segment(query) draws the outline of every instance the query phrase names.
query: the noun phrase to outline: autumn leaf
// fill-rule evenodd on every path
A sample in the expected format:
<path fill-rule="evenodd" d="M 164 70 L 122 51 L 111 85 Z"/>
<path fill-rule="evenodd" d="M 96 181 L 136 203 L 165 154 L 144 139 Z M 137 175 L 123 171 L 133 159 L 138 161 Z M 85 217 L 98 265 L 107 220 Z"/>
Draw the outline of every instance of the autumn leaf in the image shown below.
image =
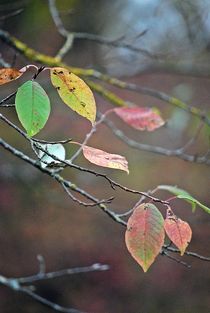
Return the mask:
<path fill-rule="evenodd" d="M 128 250 L 131 254 L 134 259 L 138 262 L 145 272 L 146 272 L 154 261 L 158 254 L 159 254 L 164 243 L 165 232 L 164 231 L 164 220 L 160 212 L 155 205 L 149 203 L 147 204 L 144 203 L 137 207 L 129 218 L 126 231 L 125 238 L 126 245 Z"/>
<path fill-rule="evenodd" d="M 15 105 L 17 114 L 20 121 L 23 126 L 26 130 L 29 136 L 33 136 L 39 132 L 43 128 L 47 121 L 50 113 L 50 101 L 44 89 L 36 82 L 30 80 L 21 85 L 18 89 L 15 100 Z"/>
<path fill-rule="evenodd" d="M 167 211 L 167 216 L 164 222 L 164 227 L 167 234 L 169 238 L 180 251 L 182 256 L 191 240 L 192 236 L 192 231 L 188 223 L 175 216 L 172 212 L 170 208 Z"/>
<path fill-rule="evenodd" d="M 158 128 L 164 125 L 164 121 L 158 113 L 156 109 L 145 107 L 124 107 L 122 108 L 115 108 L 114 111 L 121 119 L 129 125 L 134 128 L 142 131 L 144 130 L 153 131 Z"/>
<path fill-rule="evenodd" d="M 128 173 L 129 173 L 127 160 L 123 156 L 115 154 L 111 154 L 99 149 L 94 148 L 87 146 L 83 146 L 82 148 L 84 157 L 92 163 L 97 165 L 99 166 L 111 168 L 115 169 L 119 169 L 127 172 Z"/>
<path fill-rule="evenodd" d="M 2 85 L 10 82 L 14 80 L 19 78 L 19 77 L 24 73 L 14 68 L 1 68 L 0 71 L 0 85 Z"/>
<path fill-rule="evenodd" d="M 55 67 L 50 69 L 51 75 L 51 80 L 53 85 L 57 90 L 59 95 L 65 104 L 67 104 L 69 107 L 80 115 L 90 120 L 92 124 L 95 122 L 96 114 L 96 106 L 94 97 L 92 92 L 88 85 L 80 78 L 66 69 L 61 67 Z"/>

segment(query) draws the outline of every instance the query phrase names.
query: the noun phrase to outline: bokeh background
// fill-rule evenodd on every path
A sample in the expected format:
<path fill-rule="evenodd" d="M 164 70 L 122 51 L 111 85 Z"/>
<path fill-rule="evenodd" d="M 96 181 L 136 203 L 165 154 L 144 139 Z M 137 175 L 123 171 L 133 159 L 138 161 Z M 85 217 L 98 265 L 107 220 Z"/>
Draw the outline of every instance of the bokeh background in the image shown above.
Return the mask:
<path fill-rule="evenodd" d="M 110 264 L 110 270 L 105 272 L 81 274 L 57 279 L 36 284 L 37 292 L 49 299 L 63 305 L 94 313 L 210 313 L 210 263 L 187 257 L 182 259 L 193 266 L 189 269 L 160 255 L 146 275 L 136 263 L 125 248 L 124 237 L 125 229 L 96 208 L 85 208 L 75 204 L 68 198 L 58 184 L 28 165 L 1 149 L 0 154 L 0 247 L 1 251 L 0 266 L 0 274 L 10 277 L 26 276 L 34 273 L 38 270 L 37 255 L 42 254 L 46 261 L 48 271 L 52 271 L 70 267 L 91 265 L 96 262 Z M 156 56 L 161 56 L 161 61 L 155 57 L 151 59 L 140 53 L 134 53 L 127 49 L 107 47 L 85 40 L 76 40 L 73 47 L 64 60 L 70 65 L 97 69 L 120 77 L 143 86 L 151 87 L 178 97 L 204 111 L 209 112 L 209 74 L 210 1 L 115 0 L 117 1 L 85 0 L 61 0 L 57 2 L 65 27 L 69 30 L 94 33 L 116 39 L 122 37 L 129 43 L 149 51 Z M 209 206 L 210 171 L 208 166 L 189 163 L 173 157 L 167 157 L 130 148 L 118 140 L 106 126 L 101 126 L 97 133 L 91 140 L 91 145 L 104 150 L 125 155 L 129 162 L 130 171 L 129 175 L 114 170 L 98 169 L 124 185 L 144 191 L 155 188 L 159 184 L 171 184 L 187 190 L 202 202 Z M 2 29 L 6 30 L 38 51 L 51 55 L 55 55 L 64 41 L 57 31 L 50 15 L 47 1 L 11 0 L 0 0 L 0 24 Z M 174 149 L 180 147 L 192 137 L 199 124 L 199 120 L 191 117 L 188 113 L 153 98 L 112 88 L 118 95 L 141 106 L 157 106 L 168 124 L 154 133 L 139 132 L 131 129 L 113 116 L 112 119 L 126 135 L 140 142 Z M 71 137 L 81 142 L 90 127 L 89 123 L 69 110 L 59 99 L 49 82 L 48 75 L 44 72 L 38 80 L 46 90 L 52 102 L 52 112 L 49 121 L 38 137 L 48 140 L 53 140 Z M 139 198 L 129 194 L 112 190 L 105 180 L 69 168 L 65 173 L 69 179 L 100 198 L 115 196 L 112 206 L 118 212 L 124 212 L 133 206 Z M 180 201 L 174 201 L 174 212 L 190 223 L 193 231 L 193 239 L 188 249 L 210 257 L 210 217 L 198 208 L 193 215 L 189 204 Z M 0 313 L 31 313 L 40 312 L 47 313 L 52 311 L 26 296 L 0 286 Z M 19 149 L 32 155 L 30 146 L 16 133 L 1 123 L 0 128 L 1 137 Z M 24 57 L 18 54 L 1 41 L 0 52 L 6 61 L 19 67 L 30 63 Z M 200 155 L 208 149 L 209 141 L 209 130 L 204 126 L 198 139 L 189 152 Z M 0 88 L 1 99 L 17 88 L 27 76 Z M 112 106 L 96 94 L 97 108 L 103 113 Z M 18 124 L 17 118 L 13 109 L 1 108 L 5 115 Z M 77 163 L 99 170 L 80 157 Z M 4 19 L 5 15 L 20 9 L 20 14 Z M 66 147 L 69 158 L 73 152 L 74 147 L 70 145 Z M 160 197 L 167 198 L 166 193 L 159 193 Z"/>

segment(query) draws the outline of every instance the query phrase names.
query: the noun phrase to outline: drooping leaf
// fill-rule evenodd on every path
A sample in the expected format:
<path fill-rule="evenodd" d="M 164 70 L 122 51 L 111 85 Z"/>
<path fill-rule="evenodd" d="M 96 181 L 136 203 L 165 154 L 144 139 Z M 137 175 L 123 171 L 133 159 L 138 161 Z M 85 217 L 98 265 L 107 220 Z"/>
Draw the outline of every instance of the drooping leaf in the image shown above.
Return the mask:
<path fill-rule="evenodd" d="M 191 240 L 192 236 L 192 231 L 188 223 L 175 216 L 171 211 L 171 209 L 167 209 L 167 216 L 164 222 L 164 227 L 167 234 L 169 238 L 180 251 L 182 256 Z"/>
<path fill-rule="evenodd" d="M 177 196 L 177 198 L 185 200 L 185 201 L 190 203 L 192 206 L 192 210 L 194 211 L 197 205 L 201 208 L 206 212 L 209 214 L 210 214 L 210 208 L 209 208 L 196 199 L 192 196 L 186 191 L 182 189 L 178 188 L 174 186 L 166 185 L 161 185 L 157 188 L 159 189 L 168 191 Z"/>
<path fill-rule="evenodd" d="M 131 254 L 134 259 L 138 262 L 145 272 L 146 272 L 154 261 L 157 256 L 160 252 L 164 242 L 165 233 L 164 230 L 164 220 L 160 212 L 155 205 L 151 204 L 147 204 L 143 203 L 135 209 L 133 213 L 130 217 L 128 221 L 127 228 L 125 236 L 126 245 L 128 250 Z"/>
<path fill-rule="evenodd" d="M 189 196 L 190 194 L 186 191 L 175 186 L 167 185 L 161 185 L 157 187 L 159 188 L 158 189 L 169 191 L 171 193 L 178 196 L 182 195 L 183 196 Z"/>
<path fill-rule="evenodd" d="M 87 146 L 83 146 L 82 148 L 84 157 L 92 163 L 97 165 L 99 166 L 111 168 L 115 169 L 119 169 L 127 172 L 128 173 L 129 173 L 127 160 L 123 156 L 115 154 L 111 154 L 106 152 L 99 149 L 94 148 Z"/>
<path fill-rule="evenodd" d="M 61 144 L 40 144 L 41 148 L 43 149 L 50 154 L 60 159 L 61 160 L 65 160 L 65 149 L 63 145 Z M 50 165 L 52 166 L 60 163 L 59 161 L 48 155 L 48 154 L 41 150 L 39 150 L 39 155 L 41 163 L 41 166 L 44 168 Z"/>
<path fill-rule="evenodd" d="M 92 92 L 87 84 L 80 78 L 66 69 L 61 67 L 55 67 L 50 69 L 51 75 L 51 80 L 53 85 L 57 90 L 60 96 L 64 103 L 68 105 L 69 107 L 80 115 L 90 120 L 92 124 L 95 122 L 96 114 L 96 106 L 94 97 Z"/>
<path fill-rule="evenodd" d="M 139 130 L 144 130 L 153 131 L 158 128 L 164 125 L 164 121 L 158 113 L 156 109 L 152 108 L 144 107 L 124 107 L 122 108 L 115 108 L 114 111 L 122 120 L 132 127 Z"/>
<path fill-rule="evenodd" d="M 18 89 L 15 100 L 15 104 L 18 117 L 21 123 L 26 130 L 28 135 L 32 136 L 36 134 L 43 128 L 47 121 L 50 113 L 50 101 L 46 93 L 42 87 L 38 83 L 34 81 L 27 81 Z"/>
<path fill-rule="evenodd" d="M 0 71 L 0 85 L 2 85 L 10 82 L 14 80 L 19 78 L 19 77 L 24 73 L 14 68 L 1 68 Z"/>

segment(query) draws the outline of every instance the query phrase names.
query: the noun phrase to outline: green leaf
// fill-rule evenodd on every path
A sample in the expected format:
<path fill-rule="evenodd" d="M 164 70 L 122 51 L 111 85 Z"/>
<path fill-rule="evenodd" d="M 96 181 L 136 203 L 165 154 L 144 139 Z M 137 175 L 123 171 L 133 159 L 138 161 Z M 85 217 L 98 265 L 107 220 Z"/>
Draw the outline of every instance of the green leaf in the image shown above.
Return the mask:
<path fill-rule="evenodd" d="M 147 204 L 144 203 L 137 207 L 129 218 L 126 231 L 125 238 L 126 245 L 128 250 L 131 254 L 134 259 L 138 262 L 145 272 L 146 272 L 154 261 L 157 256 L 160 252 L 163 245 L 165 236 L 164 227 L 164 220 L 160 212 L 155 205 L 149 203 Z"/>
<path fill-rule="evenodd" d="M 192 205 L 192 210 L 195 211 L 197 205 L 201 208 L 206 212 L 209 214 L 210 214 L 210 208 L 209 208 L 196 199 L 192 196 L 186 191 L 182 189 L 178 188 L 174 186 L 166 185 L 160 185 L 157 189 L 164 190 L 168 191 L 177 196 L 177 198 L 182 199 L 188 202 Z"/>
<path fill-rule="evenodd" d="M 29 136 L 33 136 L 39 132 L 43 128 L 47 121 L 50 113 L 50 101 L 46 93 L 42 87 L 36 82 L 31 80 L 26 82 L 20 87 L 18 89 L 15 100 L 16 111 L 19 119 L 22 125 L 26 130 L 26 131 Z"/>
<path fill-rule="evenodd" d="M 175 186 L 165 185 L 162 185 L 158 186 L 158 189 L 165 190 L 171 192 L 172 194 L 185 196 L 189 196 L 190 194 L 186 191 Z"/>
<path fill-rule="evenodd" d="M 95 122 L 96 114 L 96 106 L 94 97 L 92 92 L 89 87 L 84 81 L 74 74 L 68 71 L 67 69 L 59 67 L 55 67 L 50 69 L 51 76 L 51 80 L 53 85 L 57 90 L 59 95 L 65 104 L 67 104 L 69 107 L 80 115 L 90 120 L 92 124 Z"/>
<path fill-rule="evenodd" d="M 53 158 L 53 155 L 54 156 L 62 160 L 65 160 L 65 149 L 62 144 L 40 144 L 41 148 L 47 152 L 52 155 L 52 157 L 50 156 L 48 154 L 41 150 L 39 150 L 39 155 L 41 163 L 42 168 L 44 168 L 48 166 L 49 165 L 59 164 L 60 162 L 57 160 Z"/>

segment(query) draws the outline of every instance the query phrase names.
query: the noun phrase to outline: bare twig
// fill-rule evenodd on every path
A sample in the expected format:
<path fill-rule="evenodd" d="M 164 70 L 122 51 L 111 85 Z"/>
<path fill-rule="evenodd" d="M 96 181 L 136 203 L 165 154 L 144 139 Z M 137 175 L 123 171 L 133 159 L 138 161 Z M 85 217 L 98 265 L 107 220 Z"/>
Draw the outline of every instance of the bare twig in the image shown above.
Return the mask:
<path fill-rule="evenodd" d="M 99 44 L 104 45 L 105 45 L 117 48 L 124 48 L 137 53 L 141 53 L 146 56 L 153 59 L 158 57 L 156 56 L 158 55 L 153 55 L 152 53 L 147 50 L 142 48 L 136 47 L 134 45 L 127 43 L 123 41 L 124 37 L 124 36 L 120 38 L 116 39 L 109 39 L 100 35 L 93 34 L 81 32 L 69 32 L 64 26 L 59 14 L 58 10 L 56 6 L 56 0 L 48 0 L 49 5 L 49 9 L 54 22 L 59 33 L 65 38 L 66 38 L 66 41 L 62 48 L 61 48 L 56 56 L 60 59 L 62 59 L 65 54 L 72 48 L 73 43 L 75 39 L 80 39 L 84 40 L 93 41 Z M 140 37 L 146 34 L 146 30 L 145 30 L 139 34 L 139 38 Z"/>
<path fill-rule="evenodd" d="M 4 20 L 17 15 L 21 13 L 24 9 L 22 8 L 17 10 L 16 10 L 10 13 L 6 14 L 2 16 L 0 16 L 0 20 Z"/>
<path fill-rule="evenodd" d="M 80 166 L 72 163 L 71 162 L 67 160 L 63 160 L 50 153 L 47 151 L 40 145 L 36 142 L 33 142 L 33 139 L 29 137 L 19 128 L 10 121 L 4 116 L 0 113 L 0 119 L 1 119 L 11 127 L 15 129 L 18 132 L 26 139 L 35 146 L 40 150 L 51 157 L 55 160 L 60 162 L 60 163 L 84 172 L 92 174 L 98 177 L 102 177 L 106 179 L 110 184 L 113 188 L 115 186 L 127 192 L 144 196 L 150 199 L 155 202 L 159 202 L 163 204 L 168 204 L 168 202 L 157 198 L 150 195 L 147 195 L 147 193 L 132 189 L 122 185 L 120 183 L 116 182 L 110 178 L 106 175 Z M 97 200 L 96 199 L 95 203 L 101 201 Z M 37 164 L 42 168 L 38 163 Z M 91 200 L 93 199 L 88 198 Z"/>
<path fill-rule="evenodd" d="M 40 163 L 33 159 L 29 157 L 20 151 L 16 149 L 10 145 L 0 138 L 0 146 L 1 146 L 17 157 L 30 164 L 44 173 L 55 179 L 58 183 L 63 184 L 68 188 L 72 189 L 71 190 L 76 192 L 97 204 L 98 207 L 115 221 L 125 226 L 126 226 L 126 222 L 119 217 L 116 213 L 109 209 L 108 209 L 104 203 L 100 203 L 100 200 L 95 197 L 91 195 L 68 180 L 65 179 L 53 170 L 47 168 L 43 168 L 40 164 Z"/>
<path fill-rule="evenodd" d="M 16 291 L 24 293 L 41 303 L 59 312 L 68 313 L 86 313 L 72 308 L 66 308 L 43 297 L 34 292 L 30 287 L 23 285 L 46 280 L 53 279 L 64 276 L 81 273 L 85 273 L 97 271 L 105 271 L 109 269 L 109 266 L 105 264 L 96 263 L 90 266 L 83 267 L 71 268 L 53 272 L 45 272 L 45 266 L 43 257 L 39 256 L 40 269 L 38 273 L 34 275 L 25 277 L 15 278 L 7 278 L 0 274 L 0 283 Z"/>
<path fill-rule="evenodd" d="M 46 272 L 45 270 L 38 273 L 34 275 L 25 277 L 16 278 L 17 281 L 21 284 L 31 284 L 38 281 L 53 279 L 57 278 L 74 274 L 85 273 L 90 272 L 101 271 L 105 271 L 109 269 L 109 265 L 105 264 L 96 263 L 90 266 L 82 267 L 70 268 L 52 272 Z"/>
<path fill-rule="evenodd" d="M 78 199 L 79 198 L 74 197 L 74 196 L 70 190 L 64 185 L 66 184 L 62 184 L 63 187 L 66 192 L 71 199 L 75 202 L 77 202 L 77 203 L 86 207 L 93 207 L 103 203 L 111 203 L 111 202 L 114 198 L 115 197 L 111 197 L 108 199 L 101 200 L 95 203 L 87 203 Z"/>
<path fill-rule="evenodd" d="M 205 257 L 196 253 L 188 251 L 185 251 L 184 255 L 185 253 L 185 255 L 193 257 L 201 260 L 204 261 L 210 262 L 210 257 Z M 180 250 L 170 246 L 166 245 L 164 245 L 163 248 L 165 250 L 176 253 L 180 253 Z"/>
<path fill-rule="evenodd" d="M 190 267 L 192 266 L 187 263 L 183 261 L 172 256 L 164 250 L 162 250 L 161 255 L 165 256 L 173 261 L 175 261 L 175 262 L 184 266 L 188 268 L 192 268 Z"/>
<path fill-rule="evenodd" d="M 150 152 L 162 155 L 169 157 L 177 157 L 186 161 L 191 162 L 202 164 L 210 165 L 210 160 L 207 153 L 206 155 L 201 156 L 186 154 L 184 150 L 190 146 L 187 143 L 187 147 L 183 147 L 175 149 L 169 149 L 158 146 L 155 146 L 143 143 L 137 142 L 132 139 L 127 137 L 123 132 L 117 128 L 113 122 L 107 119 L 106 118 L 103 122 L 109 127 L 116 137 L 123 141 L 127 145 L 138 150 Z M 190 144 L 195 141 L 194 140 L 190 140 Z"/>

